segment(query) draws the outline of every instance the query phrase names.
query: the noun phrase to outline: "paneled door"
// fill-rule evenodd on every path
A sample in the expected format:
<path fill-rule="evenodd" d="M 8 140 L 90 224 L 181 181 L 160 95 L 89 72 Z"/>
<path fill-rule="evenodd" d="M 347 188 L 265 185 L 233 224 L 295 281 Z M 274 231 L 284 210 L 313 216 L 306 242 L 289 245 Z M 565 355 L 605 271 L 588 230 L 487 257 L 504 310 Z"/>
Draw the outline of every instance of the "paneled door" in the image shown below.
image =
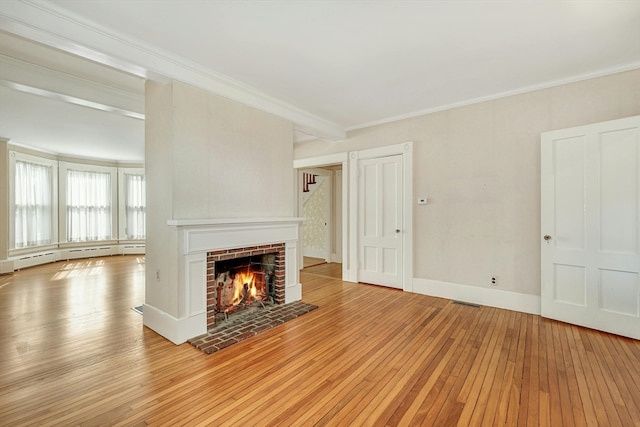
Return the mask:
<path fill-rule="evenodd" d="M 543 316 L 625 336 L 640 339 L 640 134 L 640 116 L 546 133 L 541 136 L 541 255 L 542 267 L 541 312 Z"/>
<path fill-rule="evenodd" d="M 358 280 L 362 282 L 392 287 L 402 289 L 403 285 L 403 223 L 402 206 L 403 188 L 402 155 L 391 156 L 360 160 L 359 165 L 359 179 L 358 204 L 359 218 L 358 222 L 359 232 L 359 261 Z"/>

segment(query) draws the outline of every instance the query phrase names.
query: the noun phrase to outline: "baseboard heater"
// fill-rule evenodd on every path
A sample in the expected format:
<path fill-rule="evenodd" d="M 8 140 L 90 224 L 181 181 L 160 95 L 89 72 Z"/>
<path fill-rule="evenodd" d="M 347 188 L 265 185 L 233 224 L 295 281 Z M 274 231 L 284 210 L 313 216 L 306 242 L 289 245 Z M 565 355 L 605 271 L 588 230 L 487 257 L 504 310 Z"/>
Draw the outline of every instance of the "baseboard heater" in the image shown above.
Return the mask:
<path fill-rule="evenodd" d="M 22 256 L 14 260 L 13 265 L 13 269 L 19 270 L 20 269 L 43 264 L 56 261 L 56 253 L 52 251 L 50 252 L 41 253 L 26 255 Z"/>
<path fill-rule="evenodd" d="M 125 245 L 102 246 L 96 247 L 85 247 L 61 249 L 37 253 L 27 254 L 8 259 L 0 264 L 0 273 L 4 274 L 25 268 L 44 264 L 61 260 L 72 260 L 76 259 L 129 254 L 136 254 L 145 255 L 145 244 L 127 244 Z"/>

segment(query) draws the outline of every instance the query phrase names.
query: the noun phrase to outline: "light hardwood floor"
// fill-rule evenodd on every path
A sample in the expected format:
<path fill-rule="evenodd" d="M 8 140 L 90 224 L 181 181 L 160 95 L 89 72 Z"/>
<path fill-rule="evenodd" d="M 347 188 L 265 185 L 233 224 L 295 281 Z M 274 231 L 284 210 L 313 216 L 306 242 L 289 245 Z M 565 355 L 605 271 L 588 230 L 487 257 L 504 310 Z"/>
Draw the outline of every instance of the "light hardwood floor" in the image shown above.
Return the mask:
<path fill-rule="evenodd" d="M 214 354 L 206 355 L 186 344 L 176 346 L 142 325 L 142 317 L 130 308 L 143 303 L 144 257 L 125 256 L 52 264 L 18 272 L 11 276 L 0 276 L 0 426 L 34 425 L 87 426 L 197 425 L 280 426 L 304 425 L 389 426 L 492 426 L 640 426 L 640 342 L 519 313 L 486 307 L 472 308 L 441 299 L 333 279 L 340 269 L 330 263 L 306 269 L 302 274 L 303 300 L 318 305 L 319 309 Z"/>

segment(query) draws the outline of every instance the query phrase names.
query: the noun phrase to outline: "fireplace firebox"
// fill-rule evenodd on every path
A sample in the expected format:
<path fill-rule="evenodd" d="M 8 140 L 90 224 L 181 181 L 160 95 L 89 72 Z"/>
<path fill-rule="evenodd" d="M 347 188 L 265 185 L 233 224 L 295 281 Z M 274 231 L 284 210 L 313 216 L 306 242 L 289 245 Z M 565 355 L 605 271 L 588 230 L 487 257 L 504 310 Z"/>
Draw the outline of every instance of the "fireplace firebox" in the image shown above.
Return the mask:
<path fill-rule="evenodd" d="M 245 312 L 250 309 L 263 308 L 268 304 L 282 304 L 286 301 L 284 297 L 285 279 L 285 243 L 272 244 L 214 251 L 207 253 L 207 329 L 211 330 L 216 324 L 228 318 L 236 313 Z"/>

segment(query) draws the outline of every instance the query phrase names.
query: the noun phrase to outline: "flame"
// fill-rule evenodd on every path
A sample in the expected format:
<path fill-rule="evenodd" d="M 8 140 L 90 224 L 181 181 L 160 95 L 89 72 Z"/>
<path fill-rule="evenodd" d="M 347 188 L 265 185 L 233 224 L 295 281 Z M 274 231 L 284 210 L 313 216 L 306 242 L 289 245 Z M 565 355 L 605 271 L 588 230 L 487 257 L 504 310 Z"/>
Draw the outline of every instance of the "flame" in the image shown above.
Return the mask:
<path fill-rule="evenodd" d="M 223 294 L 222 299 L 219 304 L 221 309 L 226 313 L 234 312 L 240 308 L 250 306 L 256 302 L 261 303 L 266 300 L 266 285 L 262 279 L 261 272 L 254 272 L 249 269 L 245 272 L 236 271 L 233 275 L 226 272 L 219 275 L 217 280 L 220 287 L 224 286 Z M 229 282 L 224 282 L 229 278 Z"/>
<path fill-rule="evenodd" d="M 256 292 L 255 283 L 255 278 L 253 273 L 248 272 L 246 273 L 239 273 L 235 276 L 234 283 L 234 296 L 232 301 L 232 305 L 238 305 L 242 300 L 244 296 L 244 290 L 246 285 L 249 292 L 252 297 L 255 297 Z"/>

